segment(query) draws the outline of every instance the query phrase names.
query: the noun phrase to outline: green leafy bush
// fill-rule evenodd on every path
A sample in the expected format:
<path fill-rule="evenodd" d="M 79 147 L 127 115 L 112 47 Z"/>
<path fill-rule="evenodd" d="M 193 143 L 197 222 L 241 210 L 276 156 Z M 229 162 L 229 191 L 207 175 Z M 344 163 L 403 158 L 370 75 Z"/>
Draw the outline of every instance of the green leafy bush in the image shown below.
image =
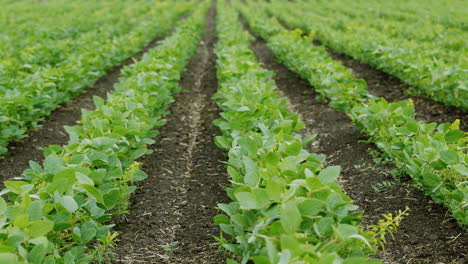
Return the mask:
<path fill-rule="evenodd" d="M 368 25 L 375 24 L 375 19 L 370 16 L 359 15 L 347 16 L 337 11 L 348 5 L 348 1 L 314 1 L 314 3 L 302 2 L 289 3 L 285 1 L 277 1 L 273 0 L 271 4 L 264 4 L 268 11 L 286 24 L 294 28 L 299 28 L 305 32 L 315 32 L 314 36 L 327 46 L 340 53 L 346 54 L 395 76 L 412 86 L 411 92 L 418 95 L 422 95 L 449 105 L 458 106 L 467 111 L 468 107 L 468 92 L 467 49 L 450 49 L 432 41 L 425 41 L 399 36 L 393 36 L 389 33 L 388 24 L 395 25 L 389 22 L 384 22 L 385 28 L 374 28 Z M 458 34 L 444 35 L 442 39 L 447 39 L 450 44 L 457 43 L 462 46 L 466 46 L 468 36 L 464 30 L 457 30 Z M 421 27 L 420 24 L 398 26 L 402 28 L 414 28 L 414 31 L 420 32 L 424 30 L 431 32 L 435 31 L 435 26 Z M 330 6 L 328 12 L 316 13 L 327 6 Z M 446 12 L 446 16 L 451 16 L 453 12 Z M 441 31 L 445 33 L 449 29 Z"/>
<path fill-rule="evenodd" d="M 218 239 L 224 248 L 238 255 L 242 264 L 250 260 L 259 263 L 381 263 L 376 260 L 370 260 L 367 256 L 374 248 L 368 241 L 370 234 L 363 231 L 359 226 L 361 212 L 353 212 L 357 207 L 352 204 L 352 200 L 342 191 L 336 180 L 340 173 L 340 166 L 323 167 L 324 157 L 307 152 L 304 148 L 304 139 L 294 132 L 304 127 L 296 114 L 289 112 L 285 99 L 279 99 L 271 72 L 261 68 L 249 46 L 252 36 L 243 31 L 238 21 L 238 14 L 223 1 L 218 1 L 217 32 L 219 42 L 216 47 L 219 90 L 215 96 L 218 104 L 223 110 L 221 117 L 215 123 L 224 133 L 215 140 L 218 146 L 229 151 L 229 161 L 227 169 L 233 185 L 226 191 L 233 202 L 218 205 L 226 214 L 216 216 L 215 221 L 227 236 L 222 234 Z M 238 263 L 232 259 L 227 263 Z"/>
<path fill-rule="evenodd" d="M 164 34 L 179 17 L 191 8 L 191 2 L 178 2 L 171 4 L 161 4 L 157 2 L 150 5 L 142 4 L 135 8 L 129 8 L 116 4 L 116 10 L 123 9 L 127 11 L 121 12 L 103 9 L 99 15 L 94 17 L 105 17 L 91 23 L 93 27 L 97 29 L 82 33 L 73 38 L 64 33 L 63 36 L 57 36 L 56 20 L 44 25 L 44 32 L 30 34 L 30 29 L 27 25 L 34 25 L 35 20 L 28 21 L 23 30 L 13 27 L 20 32 L 13 31 L 22 39 L 27 39 L 30 43 L 24 43 L 25 48 L 18 47 L 7 42 L 4 48 L 7 56 L 0 61 L 0 155 L 7 154 L 7 144 L 11 141 L 23 138 L 29 128 L 38 126 L 38 122 L 48 115 L 61 104 L 68 101 L 103 76 L 113 67 L 140 50 L 153 39 Z M 86 28 L 86 19 L 76 26 Z M 79 7 L 73 13 L 80 13 Z M 65 38 L 57 41 L 53 38 Z M 116 18 L 123 22 L 115 22 Z M 32 14 L 26 13 L 25 18 Z M 102 22 L 97 28 L 96 23 Z M 12 37 L 12 44 L 16 38 Z M 100 6 L 97 1 L 94 5 Z"/>
<path fill-rule="evenodd" d="M 95 102 L 97 108 L 94 112 L 84 111 L 80 126 L 65 127 L 71 139 L 66 146 L 49 146 L 44 152 L 46 158 L 42 165 L 31 162 L 31 168 L 25 171 L 23 179 L 5 182 L 6 189 L 2 193 L 8 195 L 8 202 L 0 197 L 0 263 L 102 263 L 109 257 L 109 248 L 113 246 L 116 234 L 111 232 L 112 224 L 109 223 L 113 215 L 125 212 L 128 196 L 135 188 L 131 184 L 146 177 L 134 160 L 148 153 L 147 145 L 152 144 L 157 133 L 156 128 L 165 123 L 162 117 L 166 112 L 167 107 L 173 100 L 173 94 L 180 90 L 178 83 L 185 66 L 199 43 L 208 5 L 204 2 L 199 4 L 192 16 L 179 24 L 174 34 L 161 42 L 159 46 L 146 53 L 140 61 L 123 69 L 120 81 L 106 100 L 96 97 Z"/>
<path fill-rule="evenodd" d="M 349 115 L 358 129 L 369 135 L 371 141 L 400 168 L 404 170 L 425 193 L 431 196 L 434 201 L 444 204 L 451 211 L 454 218 L 463 226 L 468 226 L 468 156 L 466 155 L 468 138 L 466 134 L 459 130 L 459 120 L 451 124 L 446 123 L 438 126 L 434 123 L 427 124 L 414 119 L 415 111 L 411 101 L 405 101 L 389 103 L 382 98 L 375 98 L 367 94 L 365 82 L 355 77 L 339 62 L 332 60 L 323 47 L 311 45 L 309 37 L 303 37 L 300 31 L 280 30 L 281 25 L 274 19 L 270 19 L 259 8 L 253 9 L 242 5 L 238 5 L 254 31 L 263 37 L 278 59 L 309 82 L 324 97 L 330 101 L 330 106 Z M 278 29 L 266 31 L 262 28 L 270 26 Z"/>

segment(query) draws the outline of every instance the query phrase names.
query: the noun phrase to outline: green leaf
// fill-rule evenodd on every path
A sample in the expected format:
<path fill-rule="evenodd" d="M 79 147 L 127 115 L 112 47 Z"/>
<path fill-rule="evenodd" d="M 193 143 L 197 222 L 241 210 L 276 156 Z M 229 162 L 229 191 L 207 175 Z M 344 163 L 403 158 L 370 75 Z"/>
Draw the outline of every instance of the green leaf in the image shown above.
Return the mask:
<path fill-rule="evenodd" d="M 49 242 L 47 238 L 43 236 L 41 236 L 33 239 L 30 239 L 29 242 L 35 245 L 37 245 L 41 244 L 45 246 L 46 248 Z"/>
<path fill-rule="evenodd" d="M 330 264 L 341 263 L 341 259 L 339 258 L 338 254 L 334 253 L 327 253 L 329 254 L 325 254 L 320 257 L 320 261 L 316 264 Z"/>
<path fill-rule="evenodd" d="M 255 195 L 253 193 L 249 192 L 240 192 L 236 194 L 235 195 L 235 196 L 240 205 L 241 209 L 247 210 L 252 209 L 256 209 L 258 206 Z"/>
<path fill-rule="evenodd" d="M 11 234 L 8 237 L 5 244 L 14 248 L 17 248 L 22 242 L 26 240 L 26 234 L 25 234 L 20 233 L 15 235 Z M 10 251 L 9 249 L 8 251 Z"/>
<path fill-rule="evenodd" d="M 28 184 L 27 182 L 21 181 L 4 181 L 4 184 L 7 189 L 14 193 L 18 194 L 22 194 L 23 190 L 21 187 Z"/>
<path fill-rule="evenodd" d="M 33 201 L 29 207 L 28 206 L 27 213 L 28 215 L 30 220 L 36 220 L 41 218 L 43 214 L 42 213 L 42 208 L 41 201 Z"/>
<path fill-rule="evenodd" d="M 296 141 L 291 144 L 290 144 L 286 147 L 286 151 L 284 152 L 290 156 L 295 156 L 299 154 L 302 149 L 303 145 L 301 141 Z"/>
<path fill-rule="evenodd" d="M 69 212 L 63 211 L 59 213 L 54 215 L 53 217 L 53 221 L 57 224 L 62 223 L 66 223 L 70 221 L 71 219 L 71 214 Z"/>
<path fill-rule="evenodd" d="M 102 194 L 98 189 L 91 185 L 83 184 L 82 187 L 101 204 L 105 204 Z"/>
<path fill-rule="evenodd" d="M 65 193 L 72 188 L 72 186 L 77 180 L 75 174 L 75 169 L 71 168 L 67 169 L 65 169 L 57 173 L 56 174 L 51 183 L 47 188 L 47 191 L 52 194 L 56 192 L 57 191 L 61 194 Z"/>
<path fill-rule="evenodd" d="M 238 262 L 232 259 L 227 259 L 226 264 L 240 264 Z"/>
<path fill-rule="evenodd" d="M 90 185 L 94 185 L 94 181 L 86 175 L 80 172 L 76 172 L 76 178 L 79 183 L 82 184 Z"/>
<path fill-rule="evenodd" d="M 47 220 L 35 220 L 29 227 L 29 235 L 33 238 L 41 236 L 44 236 L 52 230 L 54 226 L 54 222 Z"/>
<path fill-rule="evenodd" d="M 275 165 L 279 163 L 280 160 L 277 154 L 273 152 L 269 152 L 265 157 L 264 160 L 265 162 L 271 165 Z"/>
<path fill-rule="evenodd" d="M 257 173 L 258 171 L 258 167 L 256 163 L 248 157 L 247 156 L 243 156 L 243 162 L 245 169 L 245 173 L 244 182 L 248 185 L 253 187 L 257 185 L 259 180 L 258 177 Z"/>
<path fill-rule="evenodd" d="M 292 255 L 300 255 L 301 253 L 301 245 L 299 241 L 292 236 L 283 235 L 282 237 L 281 235 L 281 248 L 283 249 L 287 249 L 291 251 Z"/>
<path fill-rule="evenodd" d="M 308 199 L 301 202 L 298 207 L 302 215 L 306 216 L 313 217 L 317 216 L 320 211 L 325 209 L 324 204 L 323 202 L 317 199 Z"/>
<path fill-rule="evenodd" d="M 220 148 L 225 150 L 229 150 L 230 148 L 230 142 L 226 137 L 220 136 L 216 136 L 215 139 L 215 144 Z"/>
<path fill-rule="evenodd" d="M 319 180 L 320 178 L 321 182 L 326 183 L 334 182 L 338 176 L 339 176 L 341 167 L 339 166 L 330 166 L 320 171 L 319 176 Z"/>
<path fill-rule="evenodd" d="M 83 132 L 83 127 L 79 126 L 64 126 L 65 131 L 69 134 L 69 144 L 72 144 L 79 143 L 80 136 Z"/>
<path fill-rule="evenodd" d="M 286 249 L 284 250 L 280 253 L 280 259 L 278 263 L 279 264 L 288 264 L 292 262 L 290 262 L 291 258 L 291 254 L 290 250 Z"/>
<path fill-rule="evenodd" d="M 108 209 L 113 208 L 122 198 L 121 191 L 117 190 L 119 189 L 114 189 L 109 192 L 110 193 L 105 194 L 103 198 L 104 198 L 105 204 Z"/>
<path fill-rule="evenodd" d="M 18 216 L 14 219 L 14 226 L 16 227 L 23 228 L 29 225 L 29 216 L 27 214 L 23 214 Z"/>
<path fill-rule="evenodd" d="M 90 221 L 88 221 L 83 224 L 80 229 L 81 237 L 82 241 L 86 243 L 87 242 L 91 241 L 96 235 L 97 231 L 97 227 L 95 223 Z"/>
<path fill-rule="evenodd" d="M 135 181 L 141 181 L 147 178 L 148 178 L 148 176 L 144 171 L 140 170 L 139 170 L 137 171 L 136 171 L 134 176 L 132 180 Z"/>
<path fill-rule="evenodd" d="M 454 169 L 462 175 L 464 176 L 468 176 L 468 169 L 465 165 L 461 164 L 457 164 L 452 166 L 453 168 Z"/>
<path fill-rule="evenodd" d="M 251 259 L 249 260 L 254 261 L 251 263 L 260 264 L 269 264 L 274 263 L 276 262 L 271 262 L 268 258 L 267 256 L 254 256 L 249 258 Z"/>
<path fill-rule="evenodd" d="M 351 225 L 345 224 L 339 224 L 337 228 L 337 231 L 340 236 L 345 239 L 350 237 L 359 233 L 358 229 Z"/>
<path fill-rule="evenodd" d="M 239 214 L 235 214 L 237 215 L 232 215 L 230 220 L 234 225 L 238 225 L 244 227 L 242 228 L 246 228 L 250 227 L 250 224 L 249 217 L 245 215 Z"/>
<path fill-rule="evenodd" d="M 0 253 L 0 263 L 5 264 L 19 264 L 17 255 L 10 253 Z"/>
<path fill-rule="evenodd" d="M 301 214 L 294 200 L 283 205 L 282 211 L 281 214 L 281 223 L 283 228 L 286 232 L 290 234 L 295 232 L 299 229 L 302 219 Z"/>
<path fill-rule="evenodd" d="M 93 101 L 96 107 L 100 107 L 105 105 L 106 102 L 107 101 L 102 98 L 98 96 L 93 96 Z"/>
<path fill-rule="evenodd" d="M 459 140 L 464 137 L 464 132 L 463 132 L 459 130 L 455 130 L 448 132 L 445 136 L 445 140 L 449 143 L 454 143 L 458 141 Z"/>
<path fill-rule="evenodd" d="M 130 158 L 134 160 L 135 160 L 144 155 L 145 155 L 148 150 L 146 147 L 142 147 L 140 148 L 139 148 L 135 150 L 130 154 Z"/>
<path fill-rule="evenodd" d="M 417 133 L 419 129 L 419 125 L 417 121 L 413 120 L 409 119 L 411 120 L 408 120 L 407 127 L 408 131 L 413 133 Z"/>
<path fill-rule="evenodd" d="M 3 215 L 7 208 L 7 205 L 4 199 L 0 196 L 0 215 Z"/>
<path fill-rule="evenodd" d="M 78 209 L 78 205 L 73 197 L 69 196 L 63 196 L 61 200 L 61 203 L 64 207 L 66 209 L 70 212 L 72 213 L 76 211 Z"/>
<path fill-rule="evenodd" d="M 423 184 L 430 187 L 434 187 L 440 184 L 441 182 L 440 178 L 436 175 L 431 173 L 425 173 L 421 176 L 423 176 Z"/>
<path fill-rule="evenodd" d="M 333 218 L 331 217 L 326 217 L 321 219 L 315 224 L 314 225 L 314 231 L 321 237 L 331 235 L 333 231 L 333 229 L 332 227 L 335 222 Z"/>
<path fill-rule="evenodd" d="M 363 257 L 351 257 L 346 259 L 341 263 L 344 264 L 359 264 L 366 263 L 373 264 L 377 264 L 381 263 L 381 262 L 377 260 L 373 260 L 369 261 L 369 258 Z M 364 237 L 360 236 L 355 236 L 353 237 L 359 239 L 363 240 L 364 243 L 368 244 L 369 247 L 372 248 L 369 244 L 369 243 Z"/>
<path fill-rule="evenodd" d="M 72 252 L 73 251 L 69 251 L 65 254 L 64 259 L 64 264 L 75 264 L 74 258 L 75 260 L 75 258 Z"/>
<path fill-rule="evenodd" d="M 266 242 L 266 248 L 268 253 L 268 257 L 275 262 L 272 263 L 276 263 L 277 262 L 279 257 L 278 256 L 278 251 L 275 244 L 272 240 L 273 239 L 267 239 Z"/>
<path fill-rule="evenodd" d="M 328 196 L 326 200 L 328 208 L 333 209 L 333 210 L 338 209 L 338 208 L 346 203 L 343 199 L 343 194 L 335 192 L 334 192 L 329 195 Z"/>
<path fill-rule="evenodd" d="M 431 163 L 430 162 L 431 167 L 437 170 L 441 170 L 447 167 L 447 164 L 440 159 L 439 159 L 435 161 Z"/>
<path fill-rule="evenodd" d="M 277 182 L 273 179 L 269 179 L 266 183 L 265 188 L 266 193 L 267 191 L 268 196 L 270 199 L 275 201 L 280 202 L 283 191 L 283 186 L 282 186 Z"/>
<path fill-rule="evenodd" d="M 305 137 L 302 139 L 302 143 L 304 146 L 317 137 L 317 134 L 313 134 L 309 135 Z"/>
<path fill-rule="evenodd" d="M 46 157 L 43 164 L 44 166 L 45 171 L 48 173 L 54 174 L 60 172 L 64 167 L 64 161 L 58 158 L 53 155 L 50 155 Z"/>
<path fill-rule="evenodd" d="M 32 249 L 28 256 L 28 260 L 29 262 L 35 264 L 41 264 L 46 254 L 46 247 L 42 244 L 38 244 Z"/>
<path fill-rule="evenodd" d="M 29 164 L 31 168 L 32 169 L 39 172 L 42 172 L 42 167 L 36 162 L 31 160 L 30 159 Z"/>
<path fill-rule="evenodd" d="M 93 145 L 97 147 L 98 149 L 103 150 L 107 150 L 113 147 L 113 145 L 117 143 L 118 141 L 117 139 L 106 137 L 98 137 L 93 139 Z"/>
<path fill-rule="evenodd" d="M 450 150 L 444 150 L 439 153 L 441 157 L 441 159 L 445 162 L 449 164 L 454 164 L 459 162 L 459 158 L 458 154 L 454 151 Z"/>
<path fill-rule="evenodd" d="M 221 215 L 217 215 L 213 218 L 216 225 L 225 224 L 230 224 L 230 222 L 229 217 L 223 214 L 219 214 Z"/>
<path fill-rule="evenodd" d="M 254 188 L 253 187 L 252 192 L 255 196 L 257 203 L 257 208 L 263 208 L 270 204 L 270 199 L 268 193 L 265 189 L 261 188 Z"/>

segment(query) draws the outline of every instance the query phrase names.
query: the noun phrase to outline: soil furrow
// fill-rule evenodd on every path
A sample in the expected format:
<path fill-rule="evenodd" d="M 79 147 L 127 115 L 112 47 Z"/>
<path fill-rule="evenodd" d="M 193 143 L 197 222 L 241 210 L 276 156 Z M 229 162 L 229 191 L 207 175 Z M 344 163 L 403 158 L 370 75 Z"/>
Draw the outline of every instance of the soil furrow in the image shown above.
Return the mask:
<path fill-rule="evenodd" d="M 217 246 L 213 237 L 219 235 L 219 229 L 214 224 L 212 218 L 220 212 L 216 209 L 216 203 L 228 201 L 223 186 L 227 185 L 228 179 L 222 160 L 226 160 L 223 151 L 216 147 L 213 141 L 214 136 L 219 135 L 219 130 L 211 122 L 219 116 L 218 108 L 211 98 L 217 88 L 215 62 L 216 58 L 212 48 L 215 42 L 214 25 L 214 7 L 209 11 L 207 27 L 197 53 L 192 57 L 181 81 L 183 91 L 177 95 L 176 100 L 170 107 L 171 114 L 167 118 L 168 122 L 160 129 L 160 133 L 152 147 L 156 151 L 142 159 L 143 169 L 149 176 L 145 181 L 141 182 L 131 199 L 130 214 L 119 220 L 115 229 L 120 233 L 115 263 L 223 263 L 226 258 L 217 252 Z"/>
<path fill-rule="evenodd" d="M 318 95 L 310 85 L 284 66 L 276 62 L 274 55 L 264 42 L 258 38 L 252 45 L 258 59 L 266 68 L 275 72 L 275 80 L 279 90 L 290 102 L 294 111 L 299 113 L 306 125 L 306 129 L 301 134 L 317 133 L 318 137 L 309 145 L 310 152 L 321 153 L 327 155 L 327 165 L 341 165 L 342 171 L 339 181 L 345 191 L 364 212 L 363 227 L 377 223 L 383 213 L 394 212 L 400 209 L 404 210 L 406 204 L 411 208 L 410 215 L 403 220 L 394 240 L 388 239 L 386 246 L 386 252 L 380 252 L 378 256 L 388 263 L 457 263 L 462 264 L 467 258 L 468 246 L 468 235 L 449 217 L 446 209 L 442 206 L 434 203 L 420 191 L 410 185 L 408 179 L 395 180 L 391 175 L 394 166 L 386 164 L 375 164 L 370 152 L 376 147 L 360 142 L 367 138 L 356 130 L 346 115 L 331 108 L 323 101 L 315 99 Z"/>
<path fill-rule="evenodd" d="M 106 98 L 108 93 L 113 89 L 113 85 L 118 82 L 118 78 L 123 67 L 132 64 L 135 60 L 139 60 L 148 50 L 157 46 L 158 42 L 166 37 L 162 36 L 151 41 L 144 49 L 125 61 L 121 64 L 111 69 L 108 74 L 98 80 L 93 86 L 89 87 L 71 101 L 64 104 L 59 108 L 54 111 L 41 122 L 41 127 L 33 130 L 29 132 L 27 137 L 19 141 L 14 141 L 9 144 L 9 155 L 5 157 L 0 157 L 0 186 L 3 181 L 11 178 L 20 176 L 25 169 L 29 168 L 29 161 L 32 160 L 40 163 L 44 160 L 43 149 L 50 145 L 63 145 L 67 144 L 69 138 L 63 127 L 77 125 L 81 117 L 82 109 L 94 110 L 95 106 L 93 102 L 93 97 L 98 96 L 102 98 Z"/>
<path fill-rule="evenodd" d="M 390 102 L 394 102 L 409 99 L 413 100 L 416 112 L 416 119 L 427 122 L 435 122 L 439 124 L 446 122 L 454 122 L 457 118 L 461 120 L 460 128 L 464 131 L 468 131 L 468 113 L 457 107 L 449 106 L 422 96 L 411 96 L 404 91 L 410 89 L 410 86 L 401 80 L 369 65 L 346 55 L 338 53 L 327 47 L 328 52 L 333 59 L 340 61 L 343 65 L 352 70 L 353 74 L 357 77 L 365 80 L 367 84 L 369 93 L 375 96 L 383 97 Z M 314 45 L 320 45 L 320 41 L 314 41 Z"/>

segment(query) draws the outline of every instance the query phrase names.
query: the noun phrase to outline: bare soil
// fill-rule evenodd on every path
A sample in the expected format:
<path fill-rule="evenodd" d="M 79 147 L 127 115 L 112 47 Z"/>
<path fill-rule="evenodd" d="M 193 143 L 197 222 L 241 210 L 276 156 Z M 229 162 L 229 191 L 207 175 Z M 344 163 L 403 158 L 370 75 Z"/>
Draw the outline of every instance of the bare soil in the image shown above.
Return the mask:
<path fill-rule="evenodd" d="M 170 107 L 171 114 L 167 116 L 168 122 L 161 128 L 155 144 L 151 148 L 156 152 L 142 158 L 143 169 L 150 177 L 140 183 L 135 193 L 131 198 L 130 213 L 118 221 L 115 230 L 120 233 L 115 263 L 224 263 L 227 258 L 217 251 L 218 246 L 213 237 L 219 235 L 219 230 L 211 218 L 220 213 L 216 208 L 217 203 L 229 201 L 223 188 L 228 184 L 228 177 L 223 162 L 226 158 L 224 152 L 215 146 L 213 138 L 221 133 L 211 122 L 219 116 L 219 109 L 211 98 L 217 88 L 215 62 L 216 58 L 213 49 L 215 40 L 214 27 L 214 6 L 208 14 L 207 27 L 197 53 L 191 59 L 181 81 L 183 91 L 177 95 L 176 100 Z"/>
<path fill-rule="evenodd" d="M 300 115 L 307 127 L 299 133 L 303 135 L 318 134 L 309 146 L 310 152 L 325 154 L 327 158 L 327 165 L 341 165 L 342 171 L 339 181 L 345 191 L 364 212 L 362 226 L 366 227 L 377 223 L 383 213 L 394 212 L 404 209 L 407 204 L 411 209 L 410 214 L 402 221 L 394 240 L 388 239 L 385 252 L 380 252 L 376 257 L 383 259 L 385 263 L 451 263 L 464 264 L 468 259 L 468 235 L 454 220 L 450 218 L 446 208 L 433 202 L 419 190 L 411 186 L 409 179 L 396 180 L 390 173 L 395 167 L 388 164 L 376 164 L 369 152 L 376 149 L 374 145 L 363 143 L 366 137 L 354 128 L 350 120 L 346 115 L 331 108 L 323 101 L 315 99 L 318 94 L 314 90 L 307 82 L 281 64 L 277 63 L 274 55 L 264 42 L 258 38 L 252 45 L 258 59 L 264 67 L 272 71 L 276 74 L 274 78 L 278 87 L 279 92 L 289 101 L 291 109 Z M 388 87 L 388 76 L 384 76 L 376 70 L 366 72 L 362 69 L 362 75 L 371 81 L 371 92 L 375 93 L 375 87 L 384 87 L 391 90 L 396 87 Z M 390 186 L 385 186 L 386 181 Z M 395 100 L 387 94 L 390 99 Z"/>
<path fill-rule="evenodd" d="M 44 160 L 43 149 L 51 145 L 64 145 L 68 143 L 68 136 L 63 127 L 77 125 L 81 119 L 82 109 L 94 110 L 95 106 L 93 102 L 93 97 L 98 96 L 102 98 L 106 98 L 108 93 L 113 89 L 113 85 L 118 82 L 118 78 L 123 67 L 132 64 L 135 60 L 139 60 L 147 50 L 155 47 L 165 36 L 161 36 L 153 40 L 142 50 L 119 65 L 111 69 L 108 74 L 99 79 L 94 85 L 84 90 L 83 93 L 76 97 L 71 101 L 64 104 L 59 108 L 54 111 L 40 123 L 41 127 L 29 132 L 27 137 L 18 141 L 11 142 L 8 147 L 9 151 L 9 155 L 5 157 L 0 157 L 0 184 L 2 185 L 4 180 L 14 177 L 19 177 L 25 169 L 29 168 L 29 161 L 32 160 L 40 163 Z"/>

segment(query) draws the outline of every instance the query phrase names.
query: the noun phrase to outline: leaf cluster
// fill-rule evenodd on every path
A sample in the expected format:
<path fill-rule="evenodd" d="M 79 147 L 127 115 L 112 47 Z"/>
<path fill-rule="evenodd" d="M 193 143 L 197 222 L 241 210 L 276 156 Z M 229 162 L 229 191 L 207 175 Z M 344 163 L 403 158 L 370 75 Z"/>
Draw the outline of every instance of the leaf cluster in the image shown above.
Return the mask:
<path fill-rule="evenodd" d="M 157 132 L 156 128 L 164 124 L 163 116 L 168 106 L 173 100 L 174 93 L 180 90 L 178 83 L 185 66 L 199 43 L 207 9 L 207 2 L 201 2 L 197 7 L 191 17 L 179 23 L 174 34 L 161 42 L 159 46 L 146 53 L 140 61 L 123 69 L 119 83 L 106 100 L 95 97 L 96 111 L 84 111 L 80 126 L 65 127 L 70 139 L 66 146 L 50 146 L 44 152 L 46 158 L 42 165 L 31 162 L 31 167 L 24 172 L 24 179 L 4 182 L 6 188 L 2 193 L 8 195 L 8 201 L 0 197 L 0 262 L 9 264 L 30 263 L 61 264 L 103 262 L 109 257 L 109 250 L 113 245 L 116 235 L 111 230 L 112 225 L 108 223 L 114 215 L 125 212 L 128 196 L 135 188 L 131 183 L 144 179 L 146 175 L 134 161 L 140 157 L 151 152 L 146 146 L 153 143 Z"/>
<path fill-rule="evenodd" d="M 276 30 L 276 35 L 263 35 L 269 46 L 280 61 L 308 81 L 323 96 L 329 100 L 331 106 L 340 111 L 344 111 L 353 121 L 358 129 L 369 135 L 371 141 L 390 159 L 400 168 L 404 170 L 425 193 L 429 195 L 438 203 L 442 203 L 451 211 L 454 218 L 463 226 L 468 225 L 468 177 L 467 134 L 459 130 L 459 120 L 453 124 L 445 123 L 438 126 L 434 123 L 427 124 L 421 121 L 415 120 L 415 109 L 411 101 L 404 101 L 389 103 L 384 99 L 371 96 L 367 94 L 367 86 L 365 82 L 353 76 L 341 63 L 334 60 L 328 55 L 322 46 L 313 46 L 307 37 L 302 36 L 301 31 L 282 31 Z M 258 8 L 242 8 L 243 12 L 255 32 L 265 32 L 260 29 L 262 24 L 274 25 L 275 20 L 270 19 Z"/>
<path fill-rule="evenodd" d="M 216 145 L 228 151 L 229 161 L 227 169 L 233 185 L 226 191 L 233 202 L 218 205 L 225 214 L 216 216 L 215 221 L 223 231 L 218 239 L 224 248 L 236 254 L 242 264 L 251 259 L 255 263 L 379 263 L 366 257 L 373 249 L 368 240 L 369 234 L 359 228 L 360 212 L 355 212 L 356 207 L 335 181 L 340 173 L 340 166 L 323 167 L 324 156 L 309 153 L 304 147 L 306 140 L 294 132 L 304 127 L 296 114 L 289 111 L 285 99 L 281 99 L 277 94 L 275 84 L 271 79 L 272 73 L 262 68 L 257 61 L 249 45 L 252 38 L 241 26 L 238 20 L 238 13 L 224 1 L 218 1 L 217 35 L 219 40 L 216 46 L 219 92 L 214 96 L 222 110 L 221 118 L 214 123 L 222 129 L 223 135 L 216 138 Z M 234 259 L 227 263 L 237 263 Z"/>
<path fill-rule="evenodd" d="M 32 35 L 30 27 L 39 21 L 32 19 L 13 32 L 17 34 L 11 37 L 10 42 L 6 42 L 4 47 L 0 46 L 0 55 L 3 48 L 6 55 L 0 63 L 0 155 L 7 154 L 7 145 L 10 141 L 24 138 L 28 129 L 38 127 L 38 123 L 60 105 L 72 99 L 88 87 L 92 85 L 110 69 L 140 50 L 153 39 L 166 33 L 179 17 L 191 8 L 191 2 L 176 2 L 170 5 L 134 5 L 124 1 L 117 1 L 121 3 L 113 7 L 107 5 L 95 11 L 102 13 L 93 16 L 88 12 L 85 19 L 78 19 L 70 24 L 62 25 L 63 29 L 57 26 L 58 15 L 50 24 L 45 23 L 42 29 Z M 79 8 L 75 6 L 70 18 L 76 13 L 86 13 L 86 7 Z M 13 44 L 16 37 L 29 41 L 18 46 Z M 90 5 L 96 7 L 104 4 L 98 1 Z M 33 13 L 23 13 L 25 19 Z M 62 8 L 68 7 L 65 3 Z M 69 21 L 64 18 L 63 22 Z M 117 10 L 126 10 L 121 12 Z"/>

